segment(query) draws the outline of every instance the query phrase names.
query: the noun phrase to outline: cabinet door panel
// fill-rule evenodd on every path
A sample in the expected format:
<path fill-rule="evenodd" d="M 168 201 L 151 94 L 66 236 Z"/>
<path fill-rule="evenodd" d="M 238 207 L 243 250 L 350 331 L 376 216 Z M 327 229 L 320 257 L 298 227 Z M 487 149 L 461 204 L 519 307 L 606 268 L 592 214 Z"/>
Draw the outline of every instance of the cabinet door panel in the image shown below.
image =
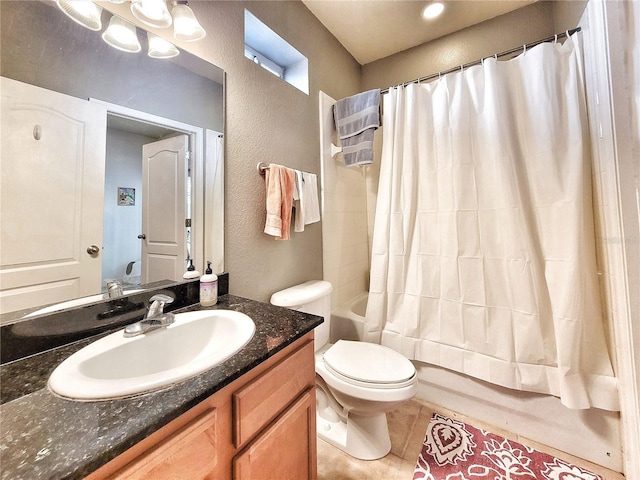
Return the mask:
<path fill-rule="evenodd" d="M 149 450 L 109 478 L 133 480 L 138 479 L 171 480 L 182 479 L 196 480 L 201 479 L 215 479 L 220 477 L 216 474 L 220 468 L 217 456 L 216 427 L 217 409 L 209 409 L 195 420 L 173 434 L 157 446 Z"/>
<path fill-rule="evenodd" d="M 277 364 L 255 380 L 233 394 L 234 420 L 235 427 L 234 442 L 236 447 L 241 447 L 265 426 L 274 419 L 292 402 L 304 391 L 315 384 L 314 345 L 312 341 L 307 343 L 284 360 Z"/>
<path fill-rule="evenodd" d="M 317 470 L 315 428 L 315 402 L 314 387 L 307 391 L 267 429 L 234 458 L 233 465 L 234 480 L 247 479 L 265 479 L 292 480 L 315 479 Z"/>

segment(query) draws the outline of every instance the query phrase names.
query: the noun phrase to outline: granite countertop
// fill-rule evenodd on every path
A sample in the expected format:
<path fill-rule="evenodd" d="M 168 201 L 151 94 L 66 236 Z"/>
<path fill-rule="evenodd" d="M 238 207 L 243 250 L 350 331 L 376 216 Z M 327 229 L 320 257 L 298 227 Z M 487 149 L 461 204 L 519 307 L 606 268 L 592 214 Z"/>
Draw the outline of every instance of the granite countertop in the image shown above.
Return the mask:
<path fill-rule="evenodd" d="M 207 309 L 228 309 L 245 313 L 255 321 L 256 331 L 251 341 L 239 352 L 223 363 L 199 375 L 159 391 L 124 399 L 92 402 L 76 402 L 54 396 L 46 387 L 48 376 L 59 363 L 74 352 L 96 339 L 95 337 L 7 364 L 1 367 L 4 397 L 10 399 L 0 407 L 0 416 L 2 440 L 0 447 L 0 463 L 2 467 L 2 479 L 80 479 L 114 458 L 307 333 L 322 322 L 322 318 L 231 295 L 223 295 L 216 306 Z M 199 304 L 176 311 L 176 313 L 204 309 Z"/>

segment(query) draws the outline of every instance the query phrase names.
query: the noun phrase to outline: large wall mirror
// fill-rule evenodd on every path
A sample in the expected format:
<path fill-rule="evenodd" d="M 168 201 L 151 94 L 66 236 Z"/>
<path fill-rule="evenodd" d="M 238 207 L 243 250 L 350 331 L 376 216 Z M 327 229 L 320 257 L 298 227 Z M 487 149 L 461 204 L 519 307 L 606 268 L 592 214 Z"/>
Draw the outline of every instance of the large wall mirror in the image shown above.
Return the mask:
<path fill-rule="evenodd" d="M 147 31 L 136 30 L 143 50 L 131 54 L 114 49 L 102 40 L 101 32 L 91 31 L 73 22 L 51 1 L 1 1 L 0 5 L 2 125 L 0 224 L 0 312 L 6 320 L 11 312 L 80 298 L 102 299 L 108 280 L 119 280 L 126 291 L 137 291 L 149 283 L 180 280 L 190 258 L 200 272 L 208 259 L 218 273 L 223 271 L 223 181 L 224 71 L 184 51 L 172 59 L 158 59 L 147 56 Z M 107 25 L 112 14 L 104 10 L 102 24 Z"/>

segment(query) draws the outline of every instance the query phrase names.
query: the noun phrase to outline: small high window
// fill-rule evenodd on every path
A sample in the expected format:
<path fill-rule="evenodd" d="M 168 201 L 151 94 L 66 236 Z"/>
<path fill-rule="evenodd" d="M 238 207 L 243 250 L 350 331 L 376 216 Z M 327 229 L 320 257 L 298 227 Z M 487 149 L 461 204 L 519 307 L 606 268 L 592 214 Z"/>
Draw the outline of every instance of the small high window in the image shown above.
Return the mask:
<path fill-rule="evenodd" d="M 309 91 L 308 72 L 308 59 L 245 8 L 245 56 L 271 73 L 292 85 L 308 95 Z"/>

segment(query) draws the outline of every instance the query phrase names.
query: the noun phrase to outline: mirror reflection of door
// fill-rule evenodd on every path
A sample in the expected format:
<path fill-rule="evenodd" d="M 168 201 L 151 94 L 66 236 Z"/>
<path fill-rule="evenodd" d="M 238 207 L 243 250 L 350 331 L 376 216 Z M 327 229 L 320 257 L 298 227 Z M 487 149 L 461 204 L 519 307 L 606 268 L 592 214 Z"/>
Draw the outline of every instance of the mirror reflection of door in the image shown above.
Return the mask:
<path fill-rule="evenodd" d="M 103 106 L 5 78 L 0 78 L 0 90 L 2 96 L 0 154 L 1 183 L 0 193 L 0 310 L 6 312 L 42 304 L 57 302 L 95 293 L 100 290 L 101 272 L 102 218 L 94 213 L 102 210 L 103 198 L 106 110 Z"/>
<path fill-rule="evenodd" d="M 169 127 L 109 114 L 108 119 L 104 212 L 103 287 L 106 281 L 113 279 L 121 281 L 126 288 L 153 281 L 180 279 L 185 269 L 186 252 L 189 247 L 185 229 L 185 220 L 182 211 L 190 205 L 190 199 L 185 193 L 189 180 L 188 174 L 180 174 L 187 166 L 182 159 L 179 163 L 174 156 L 179 155 L 184 159 L 184 154 L 177 152 L 188 150 L 189 137 Z M 149 188 L 144 182 L 150 178 L 144 172 L 143 164 L 150 159 L 144 154 L 147 148 L 153 162 L 149 173 L 156 178 L 149 182 Z M 156 216 L 161 224 L 154 225 Z M 152 216 L 143 220 L 143 214 Z M 147 238 L 137 238 L 143 235 Z M 149 263 L 150 255 L 153 260 Z"/>
<path fill-rule="evenodd" d="M 187 256 L 186 232 L 188 163 L 187 159 L 188 145 L 188 135 L 180 135 L 143 146 L 142 223 L 142 282 L 147 283 L 167 279 L 180 279 L 185 270 L 185 260 Z"/>

